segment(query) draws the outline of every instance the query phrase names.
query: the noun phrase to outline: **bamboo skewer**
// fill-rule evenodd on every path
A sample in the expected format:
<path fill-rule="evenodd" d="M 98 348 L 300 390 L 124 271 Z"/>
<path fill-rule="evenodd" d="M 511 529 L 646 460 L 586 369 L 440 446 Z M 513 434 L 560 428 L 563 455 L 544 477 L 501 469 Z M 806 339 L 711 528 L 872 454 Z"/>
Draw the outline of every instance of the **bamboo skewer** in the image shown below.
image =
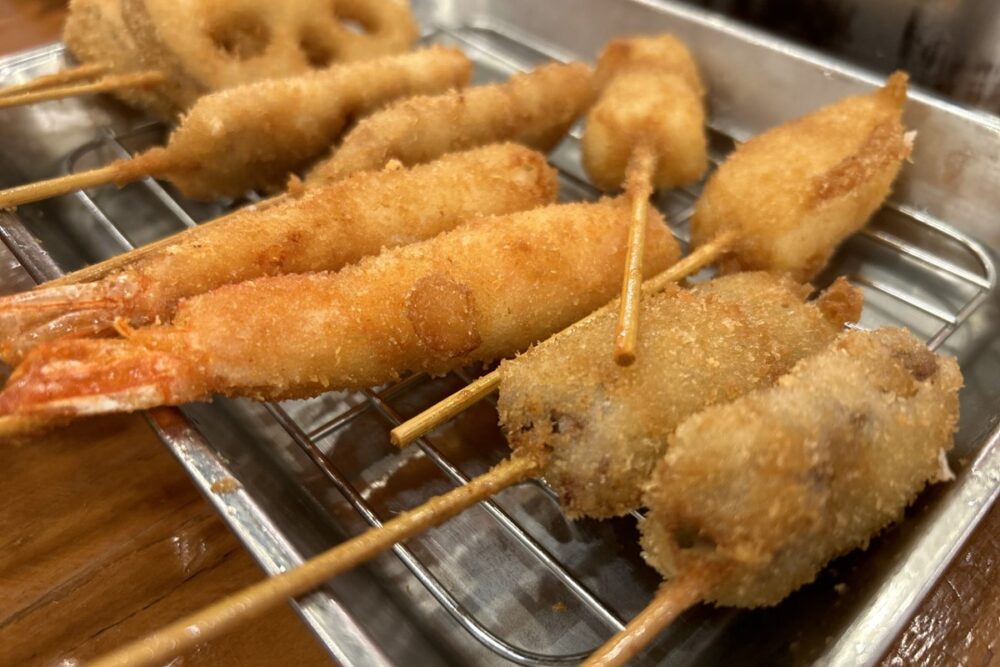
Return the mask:
<path fill-rule="evenodd" d="M 46 87 L 39 90 L 32 90 L 15 94 L 6 93 L 0 96 L 0 109 L 46 101 L 72 96 L 107 92 L 124 88 L 132 88 L 153 86 L 162 83 L 166 78 L 161 72 L 151 71 L 132 74 L 114 75 L 109 75 L 92 82 Z"/>
<path fill-rule="evenodd" d="M 0 209 L 11 209 L 20 205 L 70 193 L 79 190 L 112 183 L 119 177 L 121 171 L 119 165 L 115 162 L 103 167 L 27 184 L 10 188 L 0 192 Z"/>
<path fill-rule="evenodd" d="M 619 305 L 619 318 L 616 326 L 613 358 L 619 365 L 628 366 L 634 362 L 638 333 L 643 261 L 649 199 L 653 191 L 652 179 L 657 163 L 657 157 L 649 147 L 640 145 L 634 151 L 628 168 L 626 190 L 631 200 L 632 212 L 622 289 Z"/>
<path fill-rule="evenodd" d="M 615 635 L 584 662 L 582 667 L 616 667 L 623 665 L 638 654 L 684 611 L 700 601 L 704 594 L 707 579 L 680 575 L 661 586 L 650 604 L 623 629 Z"/>
<path fill-rule="evenodd" d="M 471 384 L 434 405 L 390 431 L 391 442 L 399 448 L 408 444 L 491 393 L 500 384 L 499 372 L 495 370 L 481 377 Z M 703 245 L 667 269 L 642 283 L 642 291 L 644 295 L 654 294 L 664 289 L 669 285 L 697 272 L 714 261 L 729 248 L 736 237 L 736 233 L 723 233 L 710 242 Z M 567 334 L 605 309 L 602 308 L 553 336 L 550 340 Z M 539 344 L 545 345 L 547 340 Z"/>
<path fill-rule="evenodd" d="M 96 77 L 107 74 L 109 67 L 101 63 L 88 63 L 71 68 L 63 69 L 51 74 L 39 76 L 29 81 L 0 88 L 0 98 L 27 92 L 34 91 Z"/>
<path fill-rule="evenodd" d="M 265 580 L 227 597 L 212 605 L 90 663 L 91 667 L 135 667 L 164 664 L 174 657 L 237 626 L 245 621 L 258 616 L 288 599 L 306 593 L 333 577 L 389 549 L 397 543 L 441 523 L 507 487 L 530 478 L 537 473 L 539 463 L 531 457 L 518 457 L 499 464 L 489 472 L 452 491 L 432 499 L 422 505 L 329 550 L 293 569 Z"/>

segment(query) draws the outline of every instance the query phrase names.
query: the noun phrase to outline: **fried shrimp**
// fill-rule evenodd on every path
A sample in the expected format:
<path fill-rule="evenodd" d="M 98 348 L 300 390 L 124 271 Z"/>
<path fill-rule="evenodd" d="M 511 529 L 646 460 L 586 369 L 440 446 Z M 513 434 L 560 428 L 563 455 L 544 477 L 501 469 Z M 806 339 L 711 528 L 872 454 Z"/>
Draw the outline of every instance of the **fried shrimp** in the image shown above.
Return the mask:
<path fill-rule="evenodd" d="M 646 479 L 662 456 L 668 437 L 684 418 L 708 406 L 733 399 L 757 387 L 769 385 L 801 359 L 833 341 L 844 323 L 860 315 L 860 293 L 841 280 L 815 302 L 803 303 L 811 288 L 759 272 L 717 279 L 688 291 L 677 288 L 643 300 L 643 324 L 638 343 L 638 361 L 625 369 L 616 365 L 609 356 L 598 353 L 610 337 L 616 315 L 614 307 L 574 328 L 572 334 L 555 338 L 515 359 L 501 363 L 499 410 L 504 431 L 517 455 L 539 456 L 543 464 L 542 476 L 558 492 L 564 511 L 570 516 L 609 517 L 625 513 L 639 506 L 642 486 L 635 481 Z"/>
<path fill-rule="evenodd" d="M 903 510 L 926 484 L 943 479 L 942 455 L 951 448 L 958 419 L 958 392 L 963 380 L 955 359 L 935 356 L 907 330 L 883 328 L 874 332 L 848 331 L 825 351 L 802 361 L 773 387 L 755 391 L 729 404 L 712 407 L 684 421 L 670 439 L 666 455 L 652 477 L 644 497 L 649 511 L 641 526 L 646 560 L 667 577 L 693 571 L 709 573 L 711 580 L 703 598 L 721 605 L 748 607 L 772 605 L 812 580 L 828 560 L 867 544 L 883 528 L 902 517 Z"/>
<path fill-rule="evenodd" d="M 132 159 L 114 163 L 114 181 L 120 185 L 150 175 L 169 178 L 186 196 L 208 200 L 220 196 L 237 196 L 255 188 L 265 189 L 281 187 L 293 170 L 304 167 L 326 150 L 352 118 L 371 112 L 394 99 L 420 93 L 438 92 L 466 84 L 471 74 L 471 63 L 459 49 L 436 46 L 416 52 L 338 66 L 298 76 L 271 80 L 235 87 L 200 98 L 171 135 L 166 146 L 153 148 Z"/>
<path fill-rule="evenodd" d="M 906 74 L 898 72 L 892 75 L 884 87 L 870 94 L 850 97 L 789 123 L 773 128 L 737 148 L 710 179 L 696 205 L 691 225 L 693 244 L 702 246 L 724 231 L 737 231 L 739 240 L 719 262 L 721 272 L 761 269 L 788 273 L 798 280 L 809 280 L 826 264 L 840 242 L 862 227 L 885 199 L 904 159 L 910 155 L 911 143 L 900 118 L 906 97 Z"/>
<path fill-rule="evenodd" d="M 407 165 L 426 162 L 446 153 L 499 141 L 513 141 L 548 153 L 563 137 L 571 125 L 593 100 L 591 69 L 580 63 L 543 65 L 531 72 L 514 75 L 506 82 L 476 87 L 435 96 L 422 96 L 398 102 L 358 123 L 346 136 L 330 157 L 313 168 L 306 181 L 312 183 L 339 179 L 359 171 L 379 169 L 390 160 L 396 159 Z"/>
<path fill-rule="evenodd" d="M 593 184 L 606 191 L 617 189 L 624 183 L 628 165 L 635 151 L 640 148 L 650 151 L 657 161 L 652 176 L 652 185 L 657 188 L 665 188 L 697 182 L 703 176 L 708 164 L 705 126 L 704 89 L 695 62 L 686 47 L 672 35 L 665 35 L 614 40 L 601 52 L 595 77 L 602 93 L 589 113 L 581 146 L 585 168 Z"/>
<path fill-rule="evenodd" d="M 570 324 L 610 299 L 618 284 L 630 215 L 622 202 L 612 200 L 590 204 L 566 204 L 474 221 L 426 241 L 392 249 L 335 273 L 285 275 L 237 283 L 180 302 L 171 324 L 127 330 L 125 339 L 62 340 L 37 346 L 15 370 L 0 397 L 0 413 L 28 420 L 132 410 L 202 399 L 214 393 L 270 399 L 310 396 L 328 389 L 366 387 L 386 382 L 409 370 L 442 373 L 474 361 L 505 357 Z M 650 215 L 646 264 L 652 274 L 678 258 L 678 246 L 658 215 Z"/>
<path fill-rule="evenodd" d="M 171 318 L 178 300 L 228 284 L 269 275 L 335 270 L 388 247 L 395 247 L 431 237 L 476 216 L 505 214 L 553 203 L 558 180 L 542 154 L 508 143 L 450 155 L 424 166 L 359 174 L 340 182 L 309 189 L 301 196 L 258 211 L 244 209 L 218 223 L 196 227 L 175 235 L 173 243 L 149 252 L 138 250 L 136 260 L 94 282 L 39 287 L 28 292 L 0 298 L 0 354 L 10 364 L 40 342 L 67 336 L 93 335 L 107 330 L 122 317 L 133 327 Z"/>

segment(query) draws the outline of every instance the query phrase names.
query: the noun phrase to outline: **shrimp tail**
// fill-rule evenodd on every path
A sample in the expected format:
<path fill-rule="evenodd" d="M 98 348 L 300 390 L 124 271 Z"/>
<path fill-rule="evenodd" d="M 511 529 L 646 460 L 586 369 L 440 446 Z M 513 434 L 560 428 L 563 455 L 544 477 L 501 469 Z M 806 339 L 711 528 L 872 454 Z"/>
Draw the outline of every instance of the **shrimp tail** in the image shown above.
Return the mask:
<path fill-rule="evenodd" d="M 0 357 L 9 363 L 16 363 L 32 348 L 42 343 L 60 338 L 97 335 L 111 329 L 116 318 L 127 315 L 131 300 L 126 292 L 117 285 L 102 281 L 90 283 L 61 285 L 51 287 L 44 287 L 0 298 Z"/>
<path fill-rule="evenodd" d="M 65 339 L 41 345 L 31 351 L 14 371 L 0 394 L 0 417 L 13 416 L 36 422 L 43 418 L 55 419 L 113 412 L 129 412 L 161 405 L 170 405 L 204 398 L 208 392 L 200 370 L 203 366 L 186 355 L 177 354 L 164 345 L 151 346 L 134 339 Z"/>

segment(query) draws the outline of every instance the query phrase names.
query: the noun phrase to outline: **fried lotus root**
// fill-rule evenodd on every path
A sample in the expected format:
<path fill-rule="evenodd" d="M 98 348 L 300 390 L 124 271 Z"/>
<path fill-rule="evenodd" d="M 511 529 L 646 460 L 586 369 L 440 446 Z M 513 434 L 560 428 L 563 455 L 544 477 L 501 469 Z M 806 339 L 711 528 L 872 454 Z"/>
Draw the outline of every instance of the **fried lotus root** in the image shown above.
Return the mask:
<path fill-rule="evenodd" d="M 804 360 L 774 386 L 756 391 L 731 403 L 710 408 L 684 421 L 670 439 L 666 456 L 657 467 L 644 496 L 649 511 L 641 525 L 646 560 L 668 578 L 695 571 L 711 577 L 704 599 L 723 605 L 745 607 L 774 605 L 803 584 L 810 582 L 829 559 L 866 545 L 882 528 L 902 518 L 903 510 L 927 484 L 949 477 L 943 456 L 952 446 L 959 411 L 958 392 L 963 380 L 955 359 L 936 356 L 911 334 L 901 329 L 882 329 L 872 332 L 844 332 L 830 348 Z"/>
<path fill-rule="evenodd" d="M 824 267 L 842 240 L 860 229 L 888 196 L 892 182 L 911 151 L 911 142 L 900 119 L 906 96 L 906 73 L 894 73 L 883 88 L 868 94 L 845 98 L 810 114 L 767 131 L 737 148 L 711 177 L 697 203 L 691 224 L 693 245 L 700 246 L 726 230 L 737 232 L 736 245 L 719 261 L 719 269 L 724 273 L 760 269 L 787 273 L 798 280 L 808 280 Z"/>
<path fill-rule="evenodd" d="M 452 154 L 439 160 L 409 169 L 392 169 L 358 174 L 342 181 L 309 189 L 302 195 L 259 210 L 243 209 L 216 223 L 198 226 L 175 235 L 170 244 L 151 250 L 138 249 L 135 260 L 118 270 L 85 284 L 41 285 L 33 290 L 0 298 L 0 356 L 9 363 L 16 362 L 29 350 L 43 341 L 108 332 L 119 319 L 133 327 L 171 319 L 178 301 L 225 285 L 269 275 L 336 270 L 382 250 L 429 238 L 477 216 L 505 214 L 553 203 L 557 188 L 557 177 L 542 155 L 519 145 L 503 144 Z"/>
<path fill-rule="evenodd" d="M 298 0 L 292 2 L 274 2 L 266 0 L 121 0 L 125 22 L 135 38 L 173 81 L 184 83 L 179 90 L 190 94 L 176 101 L 180 109 L 187 109 L 203 94 L 259 80 L 296 74 L 335 63 L 399 53 L 412 47 L 417 35 L 416 25 L 406 3 L 399 0 Z M 362 33 L 352 32 L 344 19 L 362 28 Z"/>
<path fill-rule="evenodd" d="M 446 153 L 500 141 L 513 141 L 544 152 L 551 151 L 593 99 L 592 74 L 590 68 L 581 63 L 552 63 L 512 77 L 506 81 L 433 96 L 419 96 L 397 102 L 359 122 L 346 136 L 330 157 L 318 163 L 308 175 L 308 184 L 337 180 L 358 171 L 379 169 L 393 158 L 407 165 L 428 161 Z"/>
<path fill-rule="evenodd" d="M 657 189 L 695 183 L 703 176 L 708 164 L 705 127 L 704 86 L 693 58 L 685 45 L 670 34 L 652 37 L 637 37 L 615 40 L 608 44 L 599 57 L 596 75 L 600 96 L 588 114 L 586 127 L 581 145 L 584 165 L 592 182 L 605 191 L 617 189 L 625 181 L 627 168 L 635 150 L 640 146 L 650 151 L 657 161 L 651 182 Z"/>
<path fill-rule="evenodd" d="M 510 444 L 519 453 L 538 454 L 544 463 L 543 476 L 559 494 L 564 511 L 570 516 L 608 517 L 623 514 L 640 506 L 642 484 L 662 456 L 669 436 L 683 419 L 711 405 L 733 399 L 753 389 L 771 384 L 801 359 L 832 343 L 845 322 L 858 319 L 862 295 L 845 281 L 838 281 L 816 301 L 804 302 L 812 288 L 764 273 L 747 273 L 712 280 L 689 291 L 677 288 L 643 299 L 636 363 L 624 369 L 602 352 L 611 336 L 617 316 L 615 307 L 575 328 L 572 335 L 557 337 L 500 366 L 500 417 Z"/>
<path fill-rule="evenodd" d="M 555 205 L 514 214 L 479 219 L 425 241 L 393 249 L 334 273 L 282 275 L 237 283 L 182 301 L 171 324 L 130 330 L 123 328 L 126 339 L 61 340 L 36 346 L 14 371 L 0 396 L 0 414 L 30 420 L 134 410 L 207 398 L 212 393 L 267 399 L 305 397 L 335 388 L 359 388 L 385 383 L 410 370 L 440 374 L 476 361 L 508 356 L 562 329 L 608 301 L 617 289 L 630 215 L 625 203 L 614 200 L 595 203 Z M 652 275 L 678 259 L 678 245 L 658 215 L 650 216 L 645 264 Z"/>

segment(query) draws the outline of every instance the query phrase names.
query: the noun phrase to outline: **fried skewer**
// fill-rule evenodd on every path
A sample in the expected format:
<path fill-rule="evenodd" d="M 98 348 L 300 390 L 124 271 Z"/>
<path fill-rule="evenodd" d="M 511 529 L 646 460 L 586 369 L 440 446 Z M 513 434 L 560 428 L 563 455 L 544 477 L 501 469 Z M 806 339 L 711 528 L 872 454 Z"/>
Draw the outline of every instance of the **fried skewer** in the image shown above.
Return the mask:
<path fill-rule="evenodd" d="M 201 97 L 170 136 L 167 146 L 152 148 L 130 159 L 120 160 L 97 169 L 0 191 L 0 208 L 7 208 L 91 186 L 112 183 L 120 186 L 150 175 L 170 179 L 186 196 L 209 199 L 225 195 L 234 197 L 254 188 L 265 189 L 283 186 L 290 172 L 305 165 L 323 153 L 353 117 L 370 112 L 399 97 L 444 90 L 466 84 L 471 73 L 471 62 L 459 49 L 434 46 L 417 52 L 332 67 L 327 70 L 240 86 Z"/>
<path fill-rule="evenodd" d="M 236 283 L 181 301 L 170 323 L 134 329 L 119 323 L 124 339 L 60 340 L 36 346 L 15 369 L 0 396 L 3 433 L 13 434 L 23 419 L 35 426 L 41 418 L 61 419 L 92 414 L 128 411 L 205 399 L 215 394 L 273 400 L 316 395 L 330 389 L 367 387 L 390 381 L 406 371 L 441 373 L 478 361 L 507 357 L 595 310 L 612 297 L 625 249 L 628 212 L 620 201 L 558 205 L 515 214 L 477 219 L 429 240 L 386 251 L 335 273 L 293 274 Z M 660 270 L 677 260 L 678 246 L 658 215 L 651 215 L 646 262 L 650 271 Z"/>
<path fill-rule="evenodd" d="M 514 76 L 502 83 L 472 87 L 435 96 L 420 96 L 400 101 L 364 119 L 348 133 L 328 158 L 316 165 L 307 176 L 307 183 L 337 180 L 355 172 L 382 168 L 392 158 L 409 165 L 428 161 L 448 152 L 500 141 L 513 141 L 547 153 L 561 141 L 571 125 L 589 106 L 593 98 L 593 76 L 590 68 L 581 63 L 553 63 Z"/>
<path fill-rule="evenodd" d="M 958 392 L 963 380 L 955 359 L 937 357 L 909 332 L 899 329 L 845 332 L 829 349 L 800 363 L 773 387 L 753 392 L 729 404 L 712 407 L 686 420 L 671 437 L 669 447 L 645 492 L 646 516 L 641 525 L 645 559 L 668 579 L 646 610 L 584 664 L 618 666 L 639 653 L 684 607 L 703 601 L 725 606 L 754 607 L 775 605 L 800 586 L 812 581 L 827 562 L 867 543 L 888 525 L 902 518 L 903 512 L 925 485 L 951 478 L 944 456 L 952 446 L 958 418 Z"/>
<path fill-rule="evenodd" d="M 719 268 L 726 273 L 742 268 L 785 272 L 802 280 L 813 277 L 843 240 L 862 227 L 886 197 L 903 160 L 910 154 L 911 143 L 900 120 L 906 89 L 906 74 L 898 73 L 891 76 L 886 86 L 869 94 L 847 98 L 797 120 L 776 127 L 740 146 L 711 177 L 696 205 L 692 226 L 694 257 L 699 257 L 698 269 L 721 259 Z M 484 376 L 458 395 L 447 398 L 391 431 L 392 442 L 404 445 L 453 416 L 466 406 L 488 395 L 500 381 L 495 373 Z M 768 182 L 772 187 L 762 188 L 759 183 Z"/>
<path fill-rule="evenodd" d="M 171 320 L 178 301 L 230 284 L 271 275 L 337 270 L 384 249 L 427 239 L 477 216 L 507 214 L 553 203 L 557 189 L 557 176 L 542 154 L 508 143 L 449 155 L 437 161 L 413 168 L 360 173 L 342 181 L 308 189 L 304 194 L 259 210 L 241 210 L 218 221 L 200 225 L 117 258 L 104 276 L 88 270 L 86 283 L 72 277 L 0 299 L 0 357 L 12 364 L 39 343 L 65 337 L 107 333 L 120 320 L 133 327 Z"/>
<path fill-rule="evenodd" d="M 469 484 L 432 499 L 386 524 L 387 531 L 376 527 L 306 562 L 300 575 L 289 573 L 256 585 L 111 654 L 96 664 L 134 667 L 164 661 L 259 614 L 290 596 L 300 594 L 328 579 L 390 548 L 393 544 L 443 522 L 502 489 L 545 472 L 547 453 L 541 448 L 527 446 L 516 450 L 512 457 Z M 760 274 L 751 279 L 742 276 L 724 279 L 706 293 L 687 293 L 677 289 L 644 300 L 645 315 L 650 318 L 642 341 L 658 349 L 676 349 L 676 342 L 692 346 L 691 327 L 705 326 L 714 330 L 734 321 L 760 335 L 772 325 L 752 311 L 770 307 L 761 303 L 744 310 L 733 306 L 744 292 L 748 302 L 769 300 L 783 290 L 789 308 L 777 310 L 778 322 L 774 338 L 786 338 L 788 351 L 794 356 L 810 352 L 811 344 L 796 350 L 802 337 L 796 325 L 805 311 L 820 313 L 823 306 L 801 304 L 804 288 Z M 613 304 L 602 308 L 593 326 L 562 337 L 564 344 L 559 353 L 573 352 L 570 356 L 575 362 L 585 357 L 588 364 L 595 360 L 592 351 L 613 328 L 616 313 Z M 640 367 L 647 366 L 651 378 L 663 371 L 672 379 L 698 365 L 697 342 L 685 353 L 672 352 L 685 360 L 682 370 L 653 354 L 645 355 L 630 369 L 615 368 L 617 373 L 637 373 Z M 540 357 L 534 351 L 502 365 L 520 369 L 504 375 L 514 383 L 508 389 L 515 394 L 522 390 L 518 376 L 529 377 L 534 369 L 549 365 L 551 353 L 544 351 Z M 726 357 L 736 375 L 753 374 L 759 359 L 733 354 Z M 509 422 L 504 414 L 504 430 L 511 436 L 524 426 L 517 417 Z M 689 323 L 677 325 L 675 315 L 693 312 Z M 751 347 L 762 342 L 749 331 L 742 331 Z M 705 396 L 713 393 L 707 385 L 694 393 Z M 630 391 L 639 398 L 644 389 L 634 384 Z M 576 385 L 577 392 L 588 393 L 590 385 Z M 566 397 L 562 396 L 550 403 L 556 409 Z M 727 303 L 716 297 L 725 293 L 733 300 Z M 649 419 L 649 411 L 637 415 L 637 419 Z M 701 376 L 702 383 L 713 382 L 713 377 Z M 689 387 L 677 387 L 676 394 L 683 394 Z M 820 329 L 836 329 L 832 321 Z M 535 349 L 552 349 L 549 342 Z M 758 351 L 771 351 L 766 342 Z M 632 482 L 645 478 L 638 472 Z M 611 366 L 611 360 L 604 360 L 602 365 Z M 766 371 L 757 375 L 765 380 Z M 790 313 L 787 323 L 781 319 Z M 662 386 L 671 386 L 668 378 Z M 701 405 L 713 402 L 707 398 Z"/>

